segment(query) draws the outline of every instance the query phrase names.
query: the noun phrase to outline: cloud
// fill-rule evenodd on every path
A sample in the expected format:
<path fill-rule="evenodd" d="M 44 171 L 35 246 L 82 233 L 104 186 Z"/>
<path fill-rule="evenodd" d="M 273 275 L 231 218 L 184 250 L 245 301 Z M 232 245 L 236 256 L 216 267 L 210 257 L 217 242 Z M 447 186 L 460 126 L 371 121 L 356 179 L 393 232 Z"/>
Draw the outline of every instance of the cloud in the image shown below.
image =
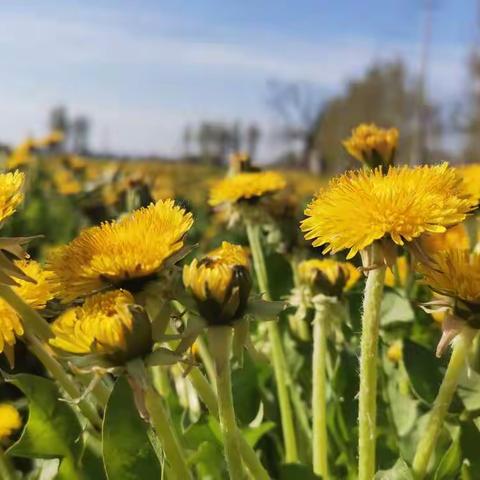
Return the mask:
<path fill-rule="evenodd" d="M 7 75 L 2 78 L 0 131 L 1 139 L 18 141 L 25 131 L 44 127 L 46 111 L 55 103 L 64 102 L 74 110 L 92 116 L 95 121 L 95 146 L 102 146 L 107 141 L 112 148 L 142 152 L 160 151 L 170 154 L 178 153 L 181 147 L 181 131 L 184 124 L 197 122 L 203 117 L 257 119 L 266 125 L 268 116 L 262 97 L 267 79 L 307 82 L 327 94 L 339 91 L 348 79 L 358 76 L 375 60 L 403 57 L 414 71 L 418 67 L 419 47 L 416 43 L 379 41 L 357 36 L 327 37 L 315 42 L 301 39 L 301 34 L 293 38 L 276 31 L 213 32 L 209 38 L 186 33 L 183 20 L 171 17 L 131 17 L 132 13 L 97 9 L 89 12 L 90 3 L 85 8 L 72 12 L 66 10 L 42 11 L 11 11 L 3 14 L 0 32 L 0 56 Z M 436 98 L 454 98 L 460 94 L 465 82 L 465 48 L 461 45 L 435 45 L 431 56 L 429 81 Z"/>

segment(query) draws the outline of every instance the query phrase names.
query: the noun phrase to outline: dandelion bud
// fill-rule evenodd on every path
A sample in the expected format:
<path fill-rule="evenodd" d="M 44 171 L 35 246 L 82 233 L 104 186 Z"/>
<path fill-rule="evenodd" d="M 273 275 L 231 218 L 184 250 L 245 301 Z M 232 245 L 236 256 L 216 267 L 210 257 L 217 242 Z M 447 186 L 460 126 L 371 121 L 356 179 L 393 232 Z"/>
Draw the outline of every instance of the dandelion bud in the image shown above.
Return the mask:
<path fill-rule="evenodd" d="M 134 358 L 143 356 L 151 351 L 152 341 L 151 324 L 145 313 L 135 305 L 133 296 L 125 290 L 117 290 L 98 294 L 88 297 L 82 306 L 71 308 L 62 314 L 51 326 L 56 337 L 50 341 L 51 345 L 67 352 L 79 354 L 99 354 L 106 357 L 117 365 L 122 364 Z"/>
<path fill-rule="evenodd" d="M 338 262 L 332 259 L 312 259 L 301 262 L 298 267 L 299 276 L 300 282 L 306 285 L 311 289 L 313 294 L 322 294 L 326 296 L 339 298 L 357 282 L 360 276 L 359 270 L 353 265 L 347 262 Z"/>
<path fill-rule="evenodd" d="M 403 356 L 402 348 L 402 344 L 400 341 L 396 341 L 390 345 L 387 351 L 387 358 L 393 363 L 399 363 Z"/>
<path fill-rule="evenodd" d="M 247 306 L 251 285 L 248 255 L 243 247 L 224 242 L 221 247 L 211 252 L 204 258 L 199 261 L 195 259 L 191 264 L 184 267 L 183 276 L 184 285 L 192 294 L 196 301 L 199 312 L 210 326 L 229 325 L 243 317 Z"/>
<path fill-rule="evenodd" d="M 379 167 L 387 167 L 393 164 L 394 157 L 398 142 L 399 133 L 396 128 L 386 129 L 379 128 L 374 124 L 361 124 L 354 129 L 350 138 L 347 139 L 342 143 L 350 155 L 362 162 L 372 169 Z"/>

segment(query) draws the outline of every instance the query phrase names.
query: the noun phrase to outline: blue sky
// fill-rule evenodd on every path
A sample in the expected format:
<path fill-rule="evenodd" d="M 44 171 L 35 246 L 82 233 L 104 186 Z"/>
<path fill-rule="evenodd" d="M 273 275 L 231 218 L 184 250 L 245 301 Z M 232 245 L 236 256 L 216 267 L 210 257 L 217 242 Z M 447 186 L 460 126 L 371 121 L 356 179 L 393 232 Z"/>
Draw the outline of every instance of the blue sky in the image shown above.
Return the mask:
<path fill-rule="evenodd" d="M 47 113 L 52 104 L 65 103 L 73 113 L 89 115 L 93 119 L 92 146 L 124 152 L 178 154 L 182 149 L 181 132 L 186 124 L 194 125 L 201 119 L 229 121 L 255 121 L 267 131 L 261 154 L 266 157 L 274 151 L 273 134 L 277 121 L 266 105 L 267 83 L 271 79 L 309 83 L 323 99 L 341 90 L 348 79 L 360 75 L 375 59 L 404 58 L 414 72 L 418 67 L 421 24 L 421 0 L 345 1 L 305 0 L 290 1 L 214 0 L 88 0 L 52 1 L 3 0 L 0 5 L 2 24 L 0 31 L 0 141 L 16 142 L 27 134 L 40 134 L 45 131 Z M 430 95 L 445 102 L 460 98 L 468 88 L 464 61 L 477 38 L 475 0 L 434 0 L 433 44 L 429 73 Z"/>

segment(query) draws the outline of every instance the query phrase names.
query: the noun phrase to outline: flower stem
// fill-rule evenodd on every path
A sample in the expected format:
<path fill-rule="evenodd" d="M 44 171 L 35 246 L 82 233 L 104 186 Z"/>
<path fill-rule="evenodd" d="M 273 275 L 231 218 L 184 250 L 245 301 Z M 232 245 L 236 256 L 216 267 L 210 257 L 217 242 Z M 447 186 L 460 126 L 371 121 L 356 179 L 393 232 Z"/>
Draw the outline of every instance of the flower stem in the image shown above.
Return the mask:
<path fill-rule="evenodd" d="M 215 368 L 210 353 L 206 344 L 203 337 L 199 336 L 196 341 L 198 348 L 199 355 L 204 366 L 208 377 L 211 383 L 215 386 Z"/>
<path fill-rule="evenodd" d="M 208 381 L 197 367 L 193 367 L 189 372 L 188 377 L 196 390 L 200 398 L 206 406 L 212 416 L 213 415 L 218 421 L 218 408 L 216 395 L 212 387 Z M 252 447 L 248 444 L 238 428 L 237 432 L 238 438 L 238 444 L 241 455 L 244 462 L 253 477 L 257 480 L 269 480 L 270 478 Z"/>
<path fill-rule="evenodd" d="M 186 460 L 186 456 L 182 448 L 178 438 L 171 424 L 171 420 L 163 404 L 163 400 L 153 386 L 149 382 L 145 389 L 145 406 L 148 412 L 153 427 L 156 433 L 159 438 L 167 460 L 171 468 L 172 473 L 177 480 L 186 480 L 193 479 Z"/>
<path fill-rule="evenodd" d="M 230 357 L 232 349 L 233 329 L 229 326 L 221 326 L 217 327 L 210 327 L 207 332 L 209 345 L 215 364 L 218 407 L 224 442 L 225 454 L 231 480 L 240 480 L 244 478 L 244 470 L 240 453 L 237 431 L 237 427 L 232 395 Z"/>
<path fill-rule="evenodd" d="M 281 420 L 285 451 L 285 458 L 287 463 L 297 463 L 299 458 L 298 454 L 295 430 L 288 388 L 289 380 L 289 376 L 287 364 L 284 353 L 279 329 L 277 323 L 268 321 L 267 325 L 269 338 L 272 349 L 272 358 L 279 402 Z M 254 225 L 250 221 L 246 221 L 246 229 L 253 258 L 254 267 L 260 290 L 268 301 L 271 298 L 265 261 L 260 239 L 260 229 L 258 225 Z"/>
<path fill-rule="evenodd" d="M 329 313 L 328 305 L 323 302 L 317 302 L 315 305 L 315 316 L 313 322 L 313 348 L 312 371 L 313 376 L 312 381 L 313 388 L 312 393 L 313 429 L 313 463 L 314 473 L 322 477 L 323 480 L 328 480 L 328 443 L 326 410 L 326 372 L 327 350 L 327 317 Z"/>
<path fill-rule="evenodd" d="M 425 477 L 432 454 L 434 450 L 447 413 L 458 384 L 459 378 L 465 366 L 467 356 L 476 331 L 466 326 L 461 333 L 456 337 L 453 343 L 453 351 L 443 380 L 431 411 L 426 429 L 422 436 L 417 448 L 413 462 L 413 469 L 416 479 L 421 480 Z"/>
<path fill-rule="evenodd" d="M 379 245 L 372 244 L 372 263 L 378 267 L 368 272 L 364 295 L 362 323 L 360 369 L 359 420 L 359 480 L 370 480 L 374 477 L 376 461 L 375 457 L 376 443 L 377 364 L 380 311 L 381 302 L 383 295 L 385 269 Z"/>
<path fill-rule="evenodd" d="M 58 383 L 63 390 L 74 400 L 81 398 L 82 394 L 80 390 L 76 384 L 66 372 L 61 364 L 55 359 L 51 350 L 38 339 L 27 331 L 24 336 L 28 347 L 32 353 L 36 356 L 50 374 Z M 97 412 L 90 402 L 84 399 L 78 402 L 78 407 L 94 428 L 101 429 L 102 422 Z"/>
<path fill-rule="evenodd" d="M 0 295 L 19 315 L 22 319 L 26 329 L 35 334 L 39 338 L 44 341 L 46 341 L 53 336 L 50 326 L 46 320 L 26 303 L 25 303 L 23 299 L 19 296 L 9 287 L 5 285 L 0 285 Z"/>
<path fill-rule="evenodd" d="M 18 478 L 14 468 L 10 459 L 6 454 L 2 447 L 0 445 L 0 478 L 3 480 L 15 480 Z"/>

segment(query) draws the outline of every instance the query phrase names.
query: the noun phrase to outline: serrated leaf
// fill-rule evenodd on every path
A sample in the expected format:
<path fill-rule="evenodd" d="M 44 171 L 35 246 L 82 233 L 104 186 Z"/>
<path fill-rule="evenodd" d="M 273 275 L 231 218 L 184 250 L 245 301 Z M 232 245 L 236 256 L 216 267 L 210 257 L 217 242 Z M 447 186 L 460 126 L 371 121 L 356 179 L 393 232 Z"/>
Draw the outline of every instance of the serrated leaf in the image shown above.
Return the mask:
<path fill-rule="evenodd" d="M 136 408 L 131 389 L 125 377 L 120 377 L 117 381 L 111 394 L 106 408 L 103 426 L 103 456 L 106 473 L 109 480 L 141 480 L 161 478 L 162 469 L 148 436 L 148 426 L 140 417 Z"/>
<path fill-rule="evenodd" d="M 391 469 L 387 470 L 383 470 L 376 473 L 374 480 L 414 480 L 413 474 L 407 464 L 403 459 L 399 459 Z"/>
<path fill-rule="evenodd" d="M 82 428 L 77 416 L 68 403 L 60 401 L 61 395 L 55 383 L 50 380 L 30 374 L 20 374 L 13 376 L 5 376 L 5 380 L 19 388 L 28 399 L 29 413 L 27 424 L 19 440 L 9 449 L 8 453 L 13 456 L 48 459 L 57 458 L 61 460 L 57 477 L 59 479 L 77 480 L 86 478 L 78 470 L 79 459 L 82 451 Z"/>

